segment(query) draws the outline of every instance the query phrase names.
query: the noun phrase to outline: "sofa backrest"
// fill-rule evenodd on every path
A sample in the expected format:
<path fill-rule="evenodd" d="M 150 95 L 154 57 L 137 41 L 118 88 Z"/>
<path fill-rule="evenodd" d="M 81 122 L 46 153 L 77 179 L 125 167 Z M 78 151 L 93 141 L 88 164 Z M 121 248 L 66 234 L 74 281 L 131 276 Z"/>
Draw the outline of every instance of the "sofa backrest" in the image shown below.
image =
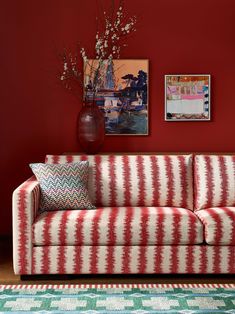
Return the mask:
<path fill-rule="evenodd" d="M 204 208 L 217 207 L 235 206 L 235 156 L 223 155 L 196 155 L 194 161 L 195 203 L 195 210 L 199 210 Z"/>
<path fill-rule="evenodd" d="M 70 156 L 62 155 L 58 156 L 52 155 L 46 155 L 46 163 L 60 163 L 77 162 L 83 160 L 89 160 L 89 176 L 88 189 L 91 200 L 95 206 L 101 206 L 111 207 L 119 206 L 167 206 L 187 208 L 193 210 L 193 188 L 192 159 L 192 155 L 110 155 L 74 155 Z"/>

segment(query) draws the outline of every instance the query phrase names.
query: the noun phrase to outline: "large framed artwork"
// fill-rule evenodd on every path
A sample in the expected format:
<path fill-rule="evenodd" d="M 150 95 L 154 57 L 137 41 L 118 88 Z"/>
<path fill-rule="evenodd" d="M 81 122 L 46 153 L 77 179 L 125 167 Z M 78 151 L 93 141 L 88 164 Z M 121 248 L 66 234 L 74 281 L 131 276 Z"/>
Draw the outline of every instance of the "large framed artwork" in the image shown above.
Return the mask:
<path fill-rule="evenodd" d="M 107 135 L 148 135 L 148 105 L 148 84 L 149 62 L 145 59 L 132 60 L 126 59 L 104 60 L 101 62 L 91 58 L 84 69 L 84 90 L 87 98 L 93 98 L 96 104 L 104 115 L 105 123 L 105 131 Z"/>
<path fill-rule="evenodd" d="M 177 75 L 165 75 L 165 121 L 209 121 L 211 116 L 210 95 L 210 75 L 184 75 L 181 74 Z"/>

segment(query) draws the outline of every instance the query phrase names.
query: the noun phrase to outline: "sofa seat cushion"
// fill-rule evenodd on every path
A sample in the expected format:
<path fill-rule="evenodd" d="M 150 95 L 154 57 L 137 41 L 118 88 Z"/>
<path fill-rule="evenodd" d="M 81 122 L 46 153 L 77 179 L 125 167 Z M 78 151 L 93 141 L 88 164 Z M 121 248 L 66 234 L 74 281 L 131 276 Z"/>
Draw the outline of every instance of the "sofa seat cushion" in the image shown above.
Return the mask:
<path fill-rule="evenodd" d="M 181 208 L 161 207 L 103 207 L 92 210 L 69 210 L 63 211 L 45 212 L 38 216 L 33 226 L 33 245 L 131 245 L 192 244 L 203 243 L 203 225 L 195 214 L 189 210 Z"/>
<path fill-rule="evenodd" d="M 198 211 L 197 210 L 196 214 L 202 222 L 204 226 L 205 232 L 205 239 L 206 243 L 213 245 L 235 245 L 235 207 L 215 207 L 207 209 Z"/>

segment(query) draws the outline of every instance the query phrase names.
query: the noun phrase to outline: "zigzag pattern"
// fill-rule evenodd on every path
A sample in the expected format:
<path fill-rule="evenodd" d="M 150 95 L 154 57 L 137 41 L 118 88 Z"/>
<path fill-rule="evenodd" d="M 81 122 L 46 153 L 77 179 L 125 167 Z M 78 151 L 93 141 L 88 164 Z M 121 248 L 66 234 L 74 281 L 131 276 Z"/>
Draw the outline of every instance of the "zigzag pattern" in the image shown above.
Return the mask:
<path fill-rule="evenodd" d="M 83 209 L 85 208 L 90 209 L 94 208 L 89 199 L 88 195 L 87 186 L 89 163 L 86 161 L 81 161 L 83 162 L 60 165 L 52 165 L 39 163 L 37 164 L 29 164 L 32 170 L 40 183 L 41 195 L 40 206 L 40 210 L 72 209 Z"/>

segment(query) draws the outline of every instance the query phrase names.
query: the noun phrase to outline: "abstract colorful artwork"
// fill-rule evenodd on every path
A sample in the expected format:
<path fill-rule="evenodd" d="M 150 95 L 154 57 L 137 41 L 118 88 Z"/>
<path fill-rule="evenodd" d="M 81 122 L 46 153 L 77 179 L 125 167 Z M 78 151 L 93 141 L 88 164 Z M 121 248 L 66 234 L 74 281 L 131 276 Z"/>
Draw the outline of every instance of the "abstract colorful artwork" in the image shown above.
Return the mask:
<path fill-rule="evenodd" d="M 165 121 L 206 121 L 210 120 L 210 75 L 165 75 Z"/>
<path fill-rule="evenodd" d="M 100 109 L 104 116 L 105 122 L 105 130 L 107 135 L 148 135 L 148 60 L 129 60 L 125 59 L 111 60 L 104 60 L 101 64 L 99 60 L 90 59 L 84 71 L 84 90 L 86 97 L 94 98 L 96 104 Z"/>

